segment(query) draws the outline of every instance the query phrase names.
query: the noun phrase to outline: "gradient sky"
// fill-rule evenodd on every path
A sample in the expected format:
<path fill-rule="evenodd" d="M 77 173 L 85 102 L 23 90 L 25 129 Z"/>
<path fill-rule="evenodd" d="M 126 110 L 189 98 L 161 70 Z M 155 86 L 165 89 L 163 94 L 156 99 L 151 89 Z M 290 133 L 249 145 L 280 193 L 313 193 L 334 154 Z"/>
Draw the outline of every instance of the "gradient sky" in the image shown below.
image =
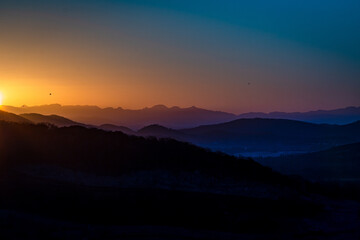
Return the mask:
<path fill-rule="evenodd" d="M 243 0 L 160 0 L 96 1 L 62 0 L 42 1 L 0 0 L 0 91 L 4 96 L 3 105 L 34 105 L 54 103 L 139 108 L 156 104 L 174 105 L 185 107 L 194 105 L 206 108 L 229 111 L 237 113 L 251 111 L 303 111 L 317 109 L 328 109 L 360 104 L 360 0 Z"/>

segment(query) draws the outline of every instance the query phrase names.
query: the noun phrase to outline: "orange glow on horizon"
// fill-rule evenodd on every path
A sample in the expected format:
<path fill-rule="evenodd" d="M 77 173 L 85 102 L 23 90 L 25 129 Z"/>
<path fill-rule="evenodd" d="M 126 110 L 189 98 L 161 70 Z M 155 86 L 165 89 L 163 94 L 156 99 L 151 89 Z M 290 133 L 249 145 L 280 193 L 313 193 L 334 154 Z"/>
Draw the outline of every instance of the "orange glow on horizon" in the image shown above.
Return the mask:
<path fill-rule="evenodd" d="M 280 12 L 274 15 L 272 11 L 256 11 L 257 6 L 237 4 L 219 4 L 219 16 L 213 5 L 206 11 L 193 5 L 194 9 L 188 13 L 184 4 L 154 4 L 136 4 L 129 1 L 111 1 L 107 3 L 81 3 L 77 1 L 42 1 L 38 4 L 20 3 L 1 4 L 0 28 L 2 33 L 0 40 L 0 89 L 3 96 L 1 104 L 11 106 L 30 106 L 56 104 L 67 105 L 95 105 L 101 107 L 120 107 L 128 109 L 139 109 L 159 104 L 168 106 L 195 107 L 237 113 L 282 111 L 289 112 L 339 108 L 349 106 L 359 106 L 359 65 L 360 53 L 356 51 L 359 34 L 352 30 L 336 28 L 345 24 L 356 28 L 358 18 L 352 4 L 338 5 L 347 8 L 352 15 L 345 19 L 335 14 L 337 9 L 330 8 L 324 12 L 330 21 L 315 16 L 316 24 L 306 24 L 302 18 L 309 10 L 303 7 L 304 13 L 300 15 L 297 8 L 288 8 L 294 11 L 294 22 L 279 21 L 282 17 L 289 18 Z M 318 34 L 310 41 L 307 36 L 313 33 Z M 184 9 L 171 9 L 176 5 Z M 250 24 L 256 18 L 256 24 Z"/>

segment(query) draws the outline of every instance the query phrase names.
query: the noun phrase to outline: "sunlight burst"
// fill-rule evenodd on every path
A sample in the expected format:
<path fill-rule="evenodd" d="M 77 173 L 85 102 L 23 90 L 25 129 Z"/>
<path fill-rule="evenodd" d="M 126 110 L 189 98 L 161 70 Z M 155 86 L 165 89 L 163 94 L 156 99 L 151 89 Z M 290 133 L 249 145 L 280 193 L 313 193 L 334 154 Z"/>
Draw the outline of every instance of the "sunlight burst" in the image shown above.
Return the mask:
<path fill-rule="evenodd" d="M 0 94 L 0 105 L 1 107 L 3 100 L 3 96 L 1 92 Z"/>

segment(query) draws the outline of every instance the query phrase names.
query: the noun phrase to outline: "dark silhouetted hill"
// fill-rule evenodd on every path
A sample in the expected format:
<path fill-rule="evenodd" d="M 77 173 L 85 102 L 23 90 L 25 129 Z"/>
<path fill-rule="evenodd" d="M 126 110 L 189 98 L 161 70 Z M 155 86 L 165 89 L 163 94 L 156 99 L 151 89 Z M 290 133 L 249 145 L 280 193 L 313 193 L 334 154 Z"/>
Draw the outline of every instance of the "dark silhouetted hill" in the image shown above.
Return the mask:
<path fill-rule="evenodd" d="M 338 146 L 327 150 L 304 154 L 293 155 L 276 157 L 277 158 L 259 158 L 258 161 L 263 164 L 286 174 L 292 174 L 299 175 L 311 180 L 318 181 L 324 181 L 337 182 L 343 184 L 356 184 L 360 186 L 360 143 L 354 143 L 352 144 Z"/>
<path fill-rule="evenodd" d="M 165 169 L 173 171 L 197 171 L 220 176 L 224 174 L 237 178 L 261 179 L 271 177 L 275 182 L 281 176 L 251 160 L 244 160 L 218 153 L 213 153 L 196 146 L 170 139 L 149 139 L 133 136 L 129 136 L 120 132 L 108 132 L 96 129 L 89 129 L 77 126 L 58 128 L 50 125 L 42 125 L 20 124 L 8 122 L 0 122 L 2 140 L 0 153 L 3 165 L 36 164 L 54 164 L 76 170 L 101 174 L 117 175 L 133 171 L 155 169 Z M 255 171 L 259 171 L 259 174 L 250 174 Z M 272 182 L 270 178 L 266 180 Z"/>
<path fill-rule="evenodd" d="M 146 137 L 152 136 L 160 138 L 170 138 L 184 141 L 189 139 L 187 135 L 177 130 L 172 129 L 164 127 L 160 125 L 154 124 L 155 125 L 150 125 L 145 127 L 141 129 L 137 132 L 138 135 Z"/>
<path fill-rule="evenodd" d="M 123 126 L 119 126 L 110 124 L 104 124 L 100 126 L 99 125 L 99 129 L 101 129 L 107 131 L 112 131 L 114 132 L 119 131 L 129 135 L 136 135 L 136 132 L 129 128 Z"/>

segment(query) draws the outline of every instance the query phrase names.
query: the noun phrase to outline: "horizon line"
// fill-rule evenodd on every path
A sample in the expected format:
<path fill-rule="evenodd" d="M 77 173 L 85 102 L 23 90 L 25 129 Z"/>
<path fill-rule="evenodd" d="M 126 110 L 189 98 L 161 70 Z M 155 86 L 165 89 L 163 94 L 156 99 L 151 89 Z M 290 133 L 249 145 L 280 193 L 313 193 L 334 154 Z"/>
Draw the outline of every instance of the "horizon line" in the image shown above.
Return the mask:
<path fill-rule="evenodd" d="M 89 105 L 85 104 L 83 105 L 77 104 L 69 105 L 65 105 L 57 103 L 52 103 L 54 104 L 31 105 L 14 106 L 12 105 L 0 105 L 0 109 L 2 107 L 26 108 L 40 107 L 49 106 L 72 107 L 94 107 L 98 108 L 102 110 L 106 109 L 136 111 L 157 108 L 161 107 L 165 109 L 192 109 L 190 108 L 212 111 L 217 112 L 221 112 L 229 114 L 238 115 L 254 113 L 261 113 L 265 114 L 278 113 L 304 113 L 322 111 L 331 111 L 343 109 L 356 108 L 360 108 L 360 105 L 357 106 L 353 105 L 341 107 L 325 109 L 320 109 L 304 111 L 281 111 L 277 110 L 271 111 L 250 111 L 238 113 L 231 112 L 223 110 L 216 110 L 209 108 L 198 107 L 194 105 L 193 105 L 189 107 L 184 107 L 173 105 L 175 106 L 168 106 L 164 104 L 156 104 L 152 106 L 145 106 L 147 107 L 133 109 L 120 107 L 103 107 L 96 105 Z"/>

